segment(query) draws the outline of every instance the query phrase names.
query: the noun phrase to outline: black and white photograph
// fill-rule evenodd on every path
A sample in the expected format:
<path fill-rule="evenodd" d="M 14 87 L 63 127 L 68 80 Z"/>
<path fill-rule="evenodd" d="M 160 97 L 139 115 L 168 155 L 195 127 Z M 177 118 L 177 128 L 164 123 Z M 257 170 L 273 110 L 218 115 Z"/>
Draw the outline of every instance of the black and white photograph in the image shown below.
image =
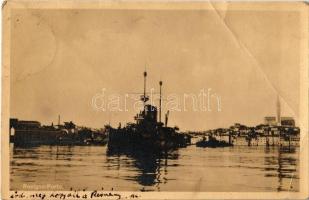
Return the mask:
<path fill-rule="evenodd" d="M 37 1 L 7 1 L 3 6 L 3 44 L 2 91 L 2 150 L 8 159 L 2 165 L 6 182 L 7 199 L 171 199 L 266 198 L 305 199 L 308 195 L 308 70 L 308 4 L 300 2 L 220 2 L 181 2 L 139 3 L 127 2 Z"/>

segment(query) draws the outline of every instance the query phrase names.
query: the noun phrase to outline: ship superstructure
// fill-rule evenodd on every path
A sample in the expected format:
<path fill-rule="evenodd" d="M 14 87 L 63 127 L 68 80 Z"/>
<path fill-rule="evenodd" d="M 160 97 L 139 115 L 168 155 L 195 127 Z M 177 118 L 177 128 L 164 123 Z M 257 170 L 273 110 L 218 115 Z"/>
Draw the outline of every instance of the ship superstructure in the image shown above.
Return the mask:
<path fill-rule="evenodd" d="M 139 99 L 143 102 L 143 110 L 134 116 L 135 123 L 128 123 L 125 127 L 113 128 L 109 126 L 109 141 L 108 143 L 109 147 L 136 147 L 155 148 L 159 148 L 168 149 L 187 146 L 191 140 L 191 136 L 183 133 L 179 133 L 177 127 L 167 127 L 168 120 L 168 116 L 169 110 L 165 116 L 165 123 L 161 123 L 162 101 L 162 88 L 163 82 L 159 81 L 160 91 L 159 116 L 157 107 L 147 103 L 150 97 L 146 93 L 146 82 L 147 74 L 146 70 L 143 74 L 144 78 L 144 92 Z"/>

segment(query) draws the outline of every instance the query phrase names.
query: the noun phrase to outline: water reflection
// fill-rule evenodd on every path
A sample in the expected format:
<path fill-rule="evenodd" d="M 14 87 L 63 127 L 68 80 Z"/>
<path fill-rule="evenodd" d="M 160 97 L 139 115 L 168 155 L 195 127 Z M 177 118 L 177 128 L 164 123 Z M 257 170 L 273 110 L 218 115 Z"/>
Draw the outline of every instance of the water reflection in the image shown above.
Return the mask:
<path fill-rule="evenodd" d="M 290 155 L 294 155 L 296 151 L 295 147 L 279 147 L 279 149 L 274 147 L 267 147 L 265 148 L 265 152 L 266 154 L 273 153 L 277 153 L 277 155 L 271 156 L 266 156 L 265 159 L 265 172 L 266 170 L 265 176 L 268 177 L 277 177 L 279 185 L 278 183 L 277 191 L 289 191 L 293 189 L 293 185 L 292 182 L 299 178 L 297 174 L 298 169 L 298 159 L 295 157 Z M 289 185 L 285 185 L 283 180 L 285 179 L 289 179 L 290 180 Z"/>
<path fill-rule="evenodd" d="M 177 151 L 161 152 L 121 149 L 109 149 L 105 146 L 42 146 L 27 148 L 15 147 L 11 146 L 10 172 L 11 176 L 11 189 L 26 190 L 32 190 L 27 188 L 23 188 L 23 184 L 47 185 L 46 184 L 63 186 L 61 190 L 78 189 L 86 189 L 93 190 L 102 188 L 123 191 L 177 191 L 232 192 L 241 192 L 246 191 L 250 192 L 265 191 L 299 191 L 299 148 L 291 149 L 272 147 L 238 147 L 207 149 L 191 146 L 179 149 Z"/>
<path fill-rule="evenodd" d="M 127 149 L 121 148 L 107 148 L 107 161 L 115 165 L 118 170 L 122 167 L 133 167 L 137 169 L 138 173 L 136 177 L 126 177 L 126 180 L 136 181 L 139 184 L 143 186 L 154 186 L 156 189 L 147 189 L 144 187 L 140 190 L 145 191 L 150 191 L 155 190 L 160 191 L 160 185 L 168 182 L 167 174 L 168 174 L 168 160 L 177 160 L 179 155 L 177 150 L 169 151 L 160 151 L 144 150 L 146 149 L 141 150 L 126 148 Z M 122 159 L 121 156 L 125 156 L 134 161 L 132 163 L 127 161 L 127 159 Z"/>

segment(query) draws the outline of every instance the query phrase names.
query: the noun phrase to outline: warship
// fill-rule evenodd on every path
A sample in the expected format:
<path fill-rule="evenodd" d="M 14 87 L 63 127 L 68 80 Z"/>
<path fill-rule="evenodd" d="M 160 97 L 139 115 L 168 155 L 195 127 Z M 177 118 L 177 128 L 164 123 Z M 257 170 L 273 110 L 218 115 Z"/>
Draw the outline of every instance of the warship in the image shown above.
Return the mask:
<path fill-rule="evenodd" d="M 181 147 L 185 147 L 191 143 L 191 136 L 188 134 L 180 133 L 178 127 L 170 127 L 167 125 L 168 121 L 169 110 L 165 115 L 165 123 L 161 122 L 162 100 L 162 81 L 159 82 L 160 90 L 159 117 L 157 107 L 147 103 L 149 101 L 149 97 L 146 93 L 146 83 L 147 73 L 146 70 L 143 74 L 144 78 L 144 93 L 140 97 L 140 99 L 143 103 L 143 109 L 134 117 L 135 123 L 128 123 L 123 127 L 114 128 L 108 125 L 106 126 L 106 130 L 108 130 L 108 148 L 141 148 L 145 150 L 163 150 L 175 149 Z"/>

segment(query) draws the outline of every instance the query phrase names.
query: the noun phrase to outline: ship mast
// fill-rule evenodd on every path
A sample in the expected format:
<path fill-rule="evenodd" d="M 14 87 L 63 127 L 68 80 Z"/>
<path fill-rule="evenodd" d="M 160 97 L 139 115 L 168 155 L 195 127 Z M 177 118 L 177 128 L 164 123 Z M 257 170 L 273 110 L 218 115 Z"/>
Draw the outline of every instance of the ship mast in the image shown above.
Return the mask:
<path fill-rule="evenodd" d="M 159 110 L 159 121 L 161 124 L 161 111 L 162 107 L 161 109 L 162 105 L 162 83 L 163 83 L 160 79 L 159 83 L 160 87 L 160 95 Z"/>
<path fill-rule="evenodd" d="M 147 73 L 145 70 L 143 74 L 144 76 L 144 93 L 141 97 L 142 102 L 143 100 L 144 108 L 145 108 L 146 103 L 149 99 L 147 95 L 146 97 L 146 81 Z"/>
<path fill-rule="evenodd" d="M 146 99 L 146 81 L 147 73 L 148 72 L 144 71 L 144 105 L 145 107 Z"/>

